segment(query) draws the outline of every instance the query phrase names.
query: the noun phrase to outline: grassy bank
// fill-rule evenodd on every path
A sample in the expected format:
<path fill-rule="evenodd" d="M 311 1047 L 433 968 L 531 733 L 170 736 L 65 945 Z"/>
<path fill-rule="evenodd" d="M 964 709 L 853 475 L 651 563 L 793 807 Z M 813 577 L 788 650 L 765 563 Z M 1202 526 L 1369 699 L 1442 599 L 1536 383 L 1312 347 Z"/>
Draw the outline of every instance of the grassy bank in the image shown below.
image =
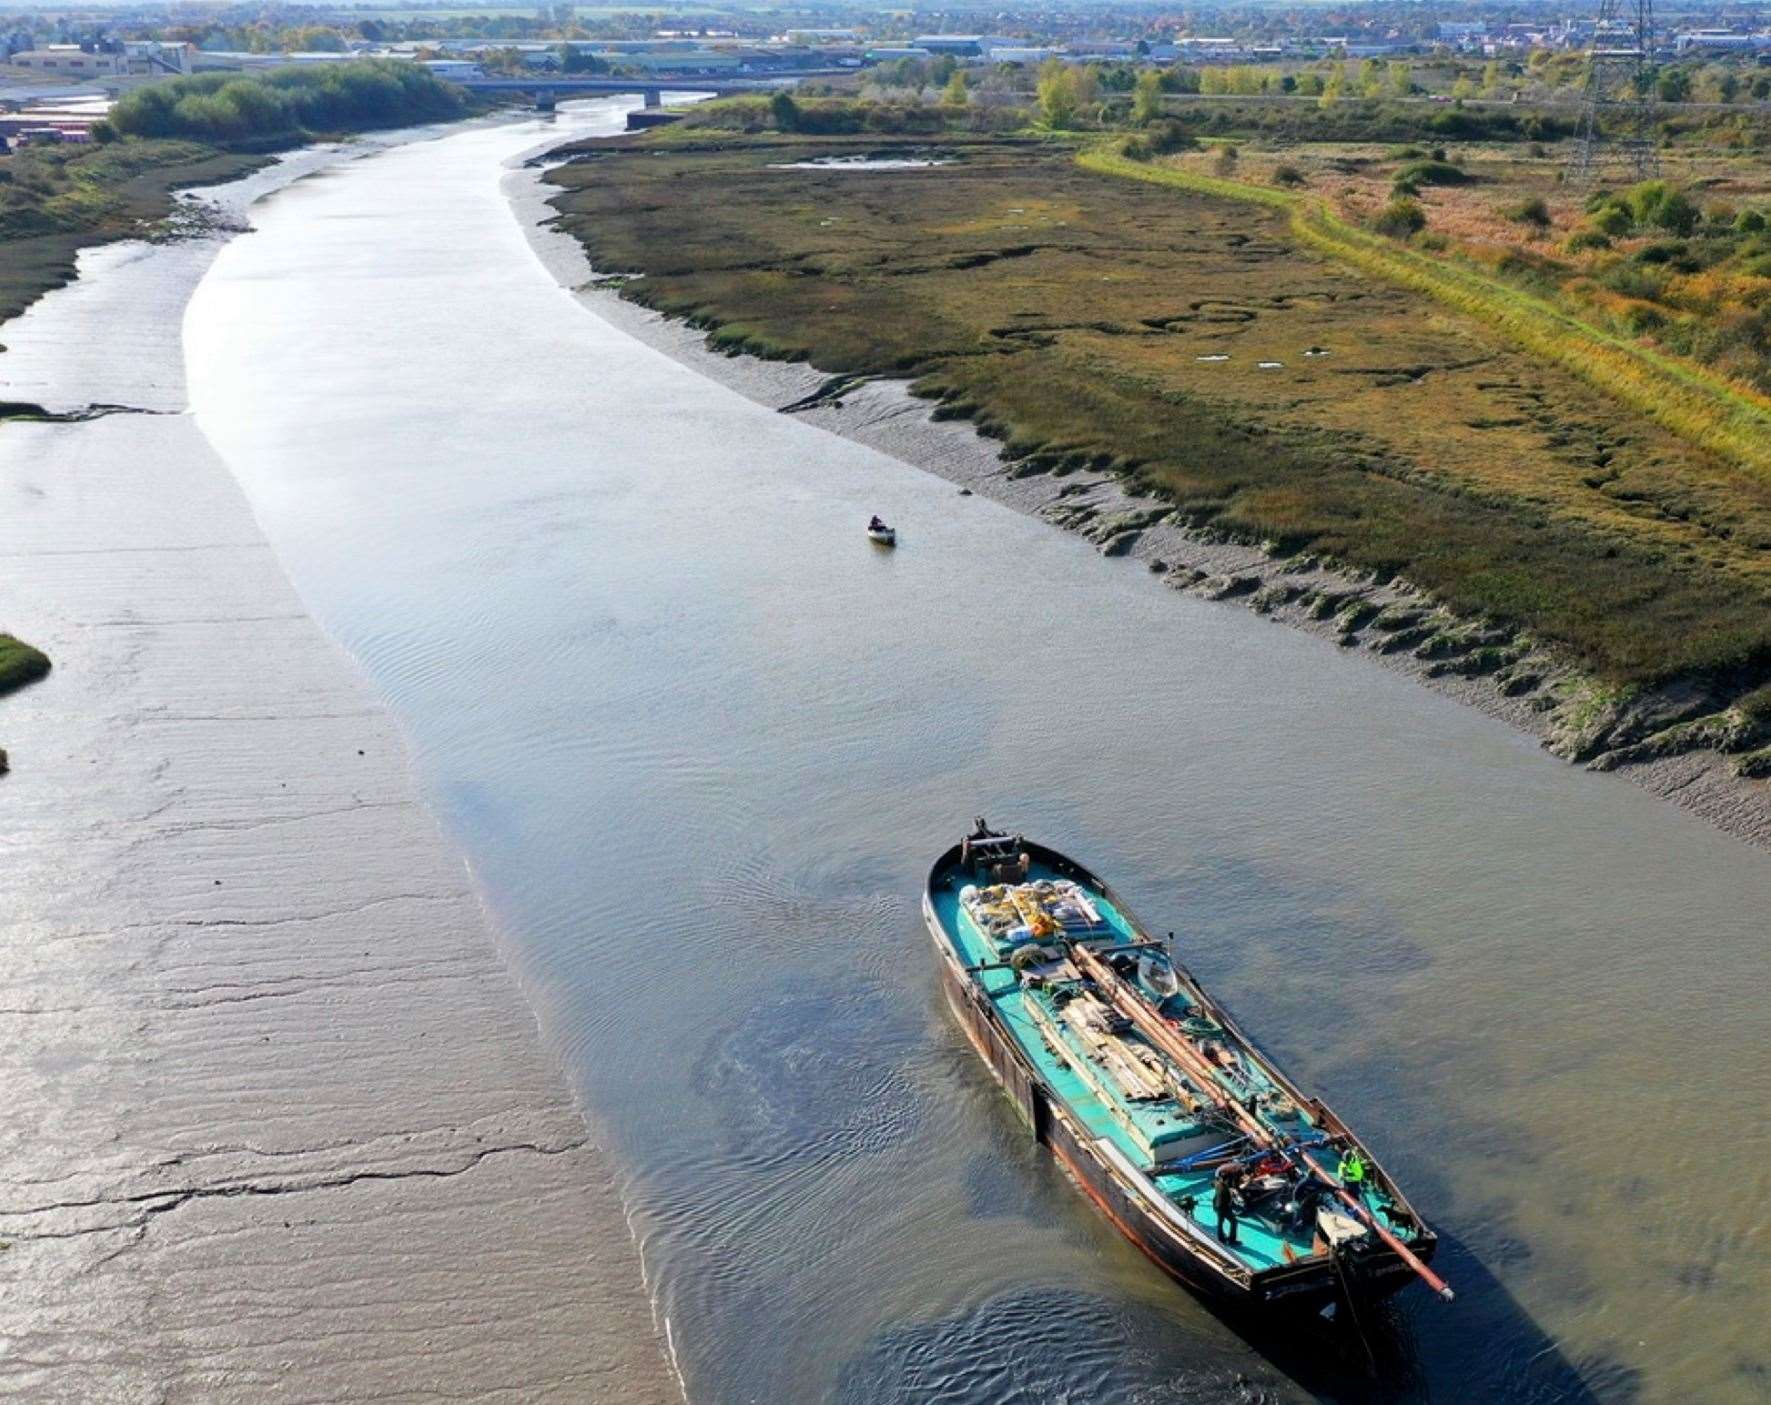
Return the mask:
<path fill-rule="evenodd" d="M 832 373 L 910 375 L 942 416 L 972 418 L 1024 473 L 1114 466 L 1164 498 L 1194 527 L 1412 580 L 1455 608 L 1550 642 L 1618 689 L 1696 675 L 1739 692 L 1771 677 L 1771 482 L 1730 455 L 1690 442 L 1647 411 L 1622 408 L 1567 360 L 1542 354 L 1412 281 L 1369 278 L 1355 259 L 1325 261 L 1296 227 L 1299 203 L 1280 190 L 1197 184 L 1178 200 L 1174 186 L 1078 165 L 1071 144 L 1005 135 L 748 136 L 683 130 L 581 150 L 556 174 L 562 222 L 603 270 L 639 275 L 622 294 L 705 327 L 716 346 L 808 361 Z M 952 163 L 927 170 L 860 172 L 780 168 L 827 155 L 931 149 Z"/>
<path fill-rule="evenodd" d="M 170 213 L 174 190 L 235 179 L 261 164 L 265 157 L 186 142 L 141 141 L 97 147 L 28 147 L 0 159 L 0 322 L 15 317 L 45 292 L 73 280 L 78 252 L 85 247 L 139 235 Z"/>
<path fill-rule="evenodd" d="M 1373 275 L 1420 292 L 1496 328 L 1516 344 L 1557 363 L 1692 442 L 1771 477 L 1771 399 L 1705 374 L 1701 369 L 1571 317 L 1544 300 L 1474 270 L 1415 250 L 1347 222 L 1314 198 L 1202 174 L 1173 165 L 1137 161 L 1103 148 L 1082 152 L 1077 159 L 1087 168 L 1111 176 L 1147 181 L 1198 194 L 1253 202 L 1288 211 L 1290 232 L 1301 242 Z"/>

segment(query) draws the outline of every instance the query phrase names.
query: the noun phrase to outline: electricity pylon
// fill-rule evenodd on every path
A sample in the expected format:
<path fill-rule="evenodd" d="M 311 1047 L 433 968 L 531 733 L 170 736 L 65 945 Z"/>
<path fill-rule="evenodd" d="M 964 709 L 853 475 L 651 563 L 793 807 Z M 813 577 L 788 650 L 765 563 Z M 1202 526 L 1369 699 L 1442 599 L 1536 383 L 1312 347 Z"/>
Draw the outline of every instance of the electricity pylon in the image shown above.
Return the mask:
<path fill-rule="evenodd" d="M 1631 170 L 1636 181 L 1651 179 L 1660 174 L 1656 140 L 1656 97 L 1653 72 L 1654 20 L 1652 0 L 1602 0 L 1587 58 L 1575 179 L 1579 183 L 1591 183 L 1606 162 L 1608 148 Z"/>

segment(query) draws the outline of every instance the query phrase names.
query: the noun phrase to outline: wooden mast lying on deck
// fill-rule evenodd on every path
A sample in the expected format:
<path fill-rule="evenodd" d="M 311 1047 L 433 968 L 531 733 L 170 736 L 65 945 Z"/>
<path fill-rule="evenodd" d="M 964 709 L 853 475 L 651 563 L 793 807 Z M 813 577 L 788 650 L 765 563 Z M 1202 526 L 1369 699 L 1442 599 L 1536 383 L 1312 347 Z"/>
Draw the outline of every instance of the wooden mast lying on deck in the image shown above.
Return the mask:
<path fill-rule="evenodd" d="M 1201 1083 L 1203 1092 L 1259 1143 L 1279 1152 L 1287 1150 L 1273 1131 L 1227 1093 L 1219 1083 L 1212 1063 L 1142 998 L 1111 966 L 1079 943 L 1072 948 L 1072 956 L 1081 971 L 1090 976 L 1143 1035 Z M 1448 1302 L 1454 1298 L 1453 1290 L 1398 1238 L 1382 1226 L 1368 1207 L 1347 1191 L 1339 1179 L 1322 1168 L 1302 1149 L 1297 1154 L 1305 1167 L 1363 1220 L 1376 1235 L 1439 1296 Z"/>

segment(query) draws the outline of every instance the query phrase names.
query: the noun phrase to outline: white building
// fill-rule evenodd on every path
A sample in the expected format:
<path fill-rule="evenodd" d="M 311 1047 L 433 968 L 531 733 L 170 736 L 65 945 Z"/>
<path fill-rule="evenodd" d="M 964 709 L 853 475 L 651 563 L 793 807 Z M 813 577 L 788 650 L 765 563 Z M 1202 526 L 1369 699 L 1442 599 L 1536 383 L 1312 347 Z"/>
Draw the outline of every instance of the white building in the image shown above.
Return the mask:
<path fill-rule="evenodd" d="M 76 45 L 51 45 L 42 49 L 28 50 L 13 54 L 8 62 L 17 67 L 54 76 L 85 78 L 126 74 L 129 70 L 126 54 L 87 51 Z"/>
<path fill-rule="evenodd" d="M 1683 53 L 1691 50 L 1714 51 L 1748 51 L 1771 45 L 1771 35 L 1746 33 L 1716 29 L 1701 29 L 1676 33 L 1673 37 L 1675 51 Z"/>
<path fill-rule="evenodd" d="M 189 44 L 131 40 L 102 50 L 90 50 L 74 44 L 52 44 L 40 49 L 20 51 L 5 61 L 19 67 L 50 75 L 80 78 L 129 75 L 161 76 L 182 75 L 192 72 L 192 60 L 197 51 Z"/>
<path fill-rule="evenodd" d="M 459 59 L 436 59 L 423 61 L 422 66 L 426 68 L 437 78 L 447 80 L 477 79 L 484 76 L 484 71 L 480 64 L 472 61 Z"/>
<path fill-rule="evenodd" d="M 909 42 L 912 47 L 924 49 L 932 53 L 946 53 L 961 57 L 977 57 L 996 47 L 1011 47 L 1021 42 L 1008 37 L 991 35 L 932 34 L 915 37 Z"/>
<path fill-rule="evenodd" d="M 988 49 L 986 56 L 989 62 L 1030 65 L 1042 64 L 1047 58 L 1064 57 L 1064 50 L 1048 47 L 1012 47 L 1007 46 Z"/>

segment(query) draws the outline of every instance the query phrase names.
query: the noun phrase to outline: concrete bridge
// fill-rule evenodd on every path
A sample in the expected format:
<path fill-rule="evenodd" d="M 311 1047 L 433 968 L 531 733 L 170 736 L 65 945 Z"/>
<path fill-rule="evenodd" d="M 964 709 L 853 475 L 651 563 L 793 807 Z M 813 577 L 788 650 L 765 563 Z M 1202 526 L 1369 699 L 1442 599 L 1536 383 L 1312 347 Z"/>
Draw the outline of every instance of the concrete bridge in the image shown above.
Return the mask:
<path fill-rule="evenodd" d="M 660 107 L 664 93 L 712 93 L 718 96 L 771 92 L 794 84 L 803 78 L 852 71 L 829 69 L 825 70 L 801 70 L 764 77 L 658 76 L 643 78 L 590 78 L 544 75 L 513 77 L 504 76 L 451 80 L 470 91 L 491 94 L 532 95 L 538 106 L 547 108 L 566 98 L 607 94 L 641 94 L 646 108 Z"/>

